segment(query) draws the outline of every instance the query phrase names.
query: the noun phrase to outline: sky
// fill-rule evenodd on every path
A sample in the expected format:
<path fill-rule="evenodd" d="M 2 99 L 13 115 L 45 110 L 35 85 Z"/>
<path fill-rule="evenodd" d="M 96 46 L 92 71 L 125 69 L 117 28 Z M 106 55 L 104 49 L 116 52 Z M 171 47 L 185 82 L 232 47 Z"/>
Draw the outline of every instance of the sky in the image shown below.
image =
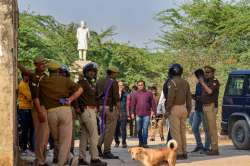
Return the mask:
<path fill-rule="evenodd" d="M 113 38 L 115 41 L 127 43 L 129 42 L 131 45 L 139 47 L 147 47 L 152 49 L 158 46 L 153 42 L 160 33 L 160 28 L 161 24 L 154 19 L 155 14 L 160 11 L 164 9 L 176 7 L 186 0 L 19 0 L 19 7 L 20 11 L 28 10 L 28 11 L 43 15 L 50 15 L 56 18 L 60 22 L 66 24 L 72 22 L 78 23 L 82 20 L 86 21 L 90 29 L 95 31 L 100 32 L 111 26 L 115 26 L 115 33 L 117 33 Z"/>

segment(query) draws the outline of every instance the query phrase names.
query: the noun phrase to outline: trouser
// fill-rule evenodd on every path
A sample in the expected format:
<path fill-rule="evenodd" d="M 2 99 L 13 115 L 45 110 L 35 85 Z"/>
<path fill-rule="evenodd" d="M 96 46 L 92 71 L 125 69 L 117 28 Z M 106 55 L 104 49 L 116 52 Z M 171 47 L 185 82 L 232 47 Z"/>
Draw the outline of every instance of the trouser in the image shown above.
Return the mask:
<path fill-rule="evenodd" d="M 98 134 L 96 116 L 96 109 L 89 108 L 87 107 L 81 115 L 80 118 L 81 131 L 80 140 L 80 152 L 79 157 L 80 159 L 84 159 L 86 162 L 86 151 L 88 143 L 89 143 L 90 147 L 90 151 L 91 159 L 99 159 L 98 154 L 97 146 L 99 137 Z"/>
<path fill-rule="evenodd" d="M 111 146 L 114 136 L 117 120 L 119 115 L 116 107 L 113 107 L 113 109 L 111 112 L 109 106 L 106 106 L 105 110 L 104 123 L 104 129 L 103 133 L 101 133 L 98 144 L 99 146 L 103 146 L 101 145 L 104 144 L 104 153 L 107 153 L 111 151 Z"/>
<path fill-rule="evenodd" d="M 28 148 L 28 143 L 29 145 L 29 149 L 32 151 L 34 151 L 34 139 L 33 141 L 34 131 L 33 120 L 32 118 L 31 109 L 19 109 L 18 112 L 18 117 L 20 121 L 19 122 L 21 126 L 21 134 L 20 141 L 19 145 L 23 152 L 24 151 Z"/>
<path fill-rule="evenodd" d="M 167 142 L 172 139 L 170 132 L 170 128 L 169 119 L 167 119 L 165 120 L 166 128 L 166 133 L 167 135 L 166 136 Z"/>
<path fill-rule="evenodd" d="M 77 116 L 75 111 L 72 107 L 72 134 L 71 147 L 70 151 L 74 154 L 75 139 L 74 132 L 75 134 L 75 124 L 76 116 Z"/>
<path fill-rule="evenodd" d="M 163 129 L 164 123 L 163 119 L 152 119 L 151 122 L 151 132 L 150 139 L 155 139 L 155 137 L 157 130 L 158 129 L 160 137 L 160 138 L 164 138 L 163 133 Z"/>
<path fill-rule="evenodd" d="M 63 166 L 67 161 L 69 156 L 70 149 L 72 136 L 72 112 L 71 107 L 67 106 L 63 106 L 54 108 L 48 110 L 48 120 L 51 133 L 52 136 L 55 144 L 55 146 L 58 150 L 58 164 L 59 166 Z"/>
<path fill-rule="evenodd" d="M 177 154 L 182 154 L 186 153 L 186 124 L 187 114 L 188 116 L 187 110 L 185 105 L 174 105 L 171 110 L 171 113 L 169 117 L 170 126 L 170 130 L 172 138 L 177 141 L 178 145 L 177 152 Z"/>
<path fill-rule="evenodd" d="M 44 114 L 45 118 L 45 122 L 41 123 L 40 123 L 38 119 L 37 113 L 36 111 L 32 111 L 33 120 L 35 129 L 35 150 L 36 160 L 36 164 L 39 165 L 45 164 L 46 160 L 46 155 L 47 147 L 49 136 L 49 129 L 48 120 L 47 111 L 44 106 L 41 106 L 41 109 Z"/>
<path fill-rule="evenodd" d="M 134 120 L 130 119 L 128 122 L 129 126 L 129 133 L 130 137 L 134 136 Z"/>
<path fill-rule="evenodd" d="M 150 121 L 150 116 L 137 116 L 136 118 L 137 126 L 137 130 L 139 141 L 139 145 L 147 145 L 148 133 L 148 129 Z"/>
<path fill-rule="evenodd" d="M 126 131 L 127 121 L 126 119 L 118 119 L 117 123 L 114 137 L 115 139 L 116 144 L 120 144 L 119 138 L 120 134 L 122 138 L 122 144 L 125 145 L 126 145 L 127 129 Z"/>
<path fill-rule="evenodd" d="M 214 110 L 214 105 L 215 107 L 214 103 L 209 104 L 203 105 L 204 119 L 206 124 L 208 128 L 209 137 L 211 141 L 211 149 L 216 151 L 217 149 L 218 151 L 218 137 L 216 121 L 216 112 Z"/>
<path fill-rule="evenodd" d="M 211 143 L 209 137 L 208 130 L 207 126 L 204 121 L 204 115 L 202 111 L 195 111 L 193 115 L 192 125 L 190 126 L 192 126 L 192 130 L 196 141 L 197 147 L 202 148 L 206 149 L 204 150 L 208 150 L 210 149 L 210 145 Z M 200 134 L 200 127 L 201 123 L 202 123 L 205 134 L 205 147 L 203 146 Z"/>

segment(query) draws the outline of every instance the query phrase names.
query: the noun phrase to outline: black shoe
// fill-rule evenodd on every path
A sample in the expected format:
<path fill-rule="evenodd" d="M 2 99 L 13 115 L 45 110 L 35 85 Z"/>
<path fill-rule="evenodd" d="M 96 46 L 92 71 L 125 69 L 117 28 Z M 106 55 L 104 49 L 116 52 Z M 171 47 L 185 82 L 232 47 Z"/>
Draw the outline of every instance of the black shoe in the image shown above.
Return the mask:
<path fill-rule="evenodd" d="M 147 145 L 143 145 L 143 148 L 149 148 L 149 146 Z"/>
<path fill-rule="evenodd" d="M 58 163 L 58 159 L 55 157 L 54 159 L 53 157 L 53 162 L 54 164 Z"/>
<path fill-rule="evenodd" d="M 191 151 L 191 153 L 193 153 L 198 152 L 203 150 L 204 149 L 196 146 L 194 150 Z"/>
<path fill-rule="evenodd" d="M 49 166 L 49 165 L 45 163 L 46 164 L 40 164 L 37 166 Z"/>
<path fill-rule="evenodd" d="M 103 158 L 106 159 L 119 159 L 119 157 L 118 156 L 114 156 L 111 152 L 107 152 L 103 154 Z"/>
<path fill-rule="evenodd" d="M 177 156 L 177 160 L 186 160 L 187 159 L 187 155 L 183 154 L 178 154 Z"/>
<path fill-rule="evenodd" d="M 217 150 L 212 150 L 205 153 L 208 155 L 211 156 L 219 155 L 219 151 Z"/>
<path fill-rule="evenodd" d="M 119 147 L 119 143 L 116 143 L 115 146 L 117 149 Z"/>
<path fill-rule="evenodd" d="M 123 148 L 127 148 L 127 144 L 123 144 L 122 147 Z"/>
<path fill-rule="evenodd" d="M 98 153 L 99 153 L 99 157 L 103 157 L 103 154 L 101 146 L 97 145 Z"/>
<path fill-rule="evenodd" d="M 164 137 L 161 137 L 161 141 L 164 141 Z"/>
<path fill-rule="evenodd" d="M 90 164 L 83 159 L 78 159 L 78 165 L 88 165 Z"/>
<path fill-rule="evenodd" d="M 139 142 L 139 146 L 138 144 L 139 147 L 143 147 L 143 144 Z"/>
<path fill-rule="evenodd" d="M 107 166 L 107 163 L 102 161 L 99 159 L 94 159 L 96 160 L 91 160 L 90 165 L 91 166 Z"/>
<path fill-rule="evenodd" d="M 188 157 L 187 153 L 184 153 L 183 155 L 183 159 L 188 159 Z"/>

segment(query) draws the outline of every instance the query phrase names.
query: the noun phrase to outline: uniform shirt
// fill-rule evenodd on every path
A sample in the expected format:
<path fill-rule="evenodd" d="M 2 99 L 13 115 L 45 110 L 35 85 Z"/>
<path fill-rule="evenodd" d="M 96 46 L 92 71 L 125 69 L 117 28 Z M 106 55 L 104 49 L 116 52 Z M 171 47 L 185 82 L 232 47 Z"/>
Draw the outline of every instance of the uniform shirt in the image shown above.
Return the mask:
<path fill-rule="evenodd" d="M 186 104 L 187 111 L 190 112 L 191 112 L 192 107 L 191 100 L 191 95 L 189 83 L 185 80 L 180 77 L 175 77 L 169 81 L 168 86 L 168 91 L 167 104 L 167 108 L 166 106 L 167 111 L 170 111 L 173 106 L 176 105 L 182 105 Z"/>
<path fill-rule="evenodd" d="M 36 72 L 30 73 L 30 76 L 29 85 L 32 97 L 32 99 L 40 97 L 39 96 L 39 89 L 40 81 L 48 76 L 44 73 L 39 73 L 35 71 Z"/>
<path fill-rule="evenodd" d="M 146 90 L 142 90 L 140 91 L 136 91 L 132 99 L 132 110 L 134 110 L 138 116 L 150 116 L 151 114 L 151 110 L 156 113 L 156 103 L 153 96 L 152 92 Z"/>
<path fill-rule="evenodd" d="M 77 83 L 82 87 L 83 91 L 83 92 L 79 98 L 78 97 L 79 105 L 82 106 L 96 106 L 96 86 L 85 78 L 84 78 Z"/>
<path fill-rule="evenodd" d="M 31 91 L 30 93 L 29 83 L 22 80 L 19 84 L 18 92 L 19 108 L 20 109 L 32 109 L 33 105 L 32 102 Z"/>
<path fill-rule="evenodd" d="M 49 77 L 45 78 L 41 81 L 40 80 L 39 93 L 39 98 L 42 106 L 43 105 L 44 105 L 46 109 L 47 109 L 58 107 L 63 105 L 58 101 L 62 98 L 66 98 L 70 97 L 70 94 L 73 94 L 78 89 L 78 85 L 76 84 L 68 78 L 60 75 L 57 73 L 51 73 Z"/>
<path fill-rule="evenodd" d="M 208 94 L 204 89 L 204 88 L 202 89 L 201 100 L 203 104 L 207 104 L 214 103 L 218 105 L 218 101 L 219 89 L 220 85 L 218 80 L 215 78 L 213 79 L 205 80 L 206 85 L 210 88 L 212 89 L 212 94 Z"/>
<path fill-rule="evenodd" d="M 118 82 L 115 80 L 113 80 L 113 82 L 108 94 L 107 99 L 106 107 L 107 106 L 112 106 L 110 105 L 117 106 L 117 104 L 120 100 L 119 99 L 119 91 Z M 101 102 L 103 102 L 103 98 L 105 94 L 104 95 L 105 91 L 106 87 L 107 89 L 107 85 L 109 81 L 111 78 L 108 77 L 97 81 L 96 89 L 97 91 L 96 95 L 97 95 L 98 104 L 100 105 L 104 104 Z"/>

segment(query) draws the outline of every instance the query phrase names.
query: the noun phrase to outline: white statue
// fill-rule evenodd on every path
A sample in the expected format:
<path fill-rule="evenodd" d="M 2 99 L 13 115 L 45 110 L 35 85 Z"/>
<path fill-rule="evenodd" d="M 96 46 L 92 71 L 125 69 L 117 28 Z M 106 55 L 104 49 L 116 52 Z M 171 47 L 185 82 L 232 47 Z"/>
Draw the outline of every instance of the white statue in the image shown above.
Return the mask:
<path fill-rule="evenodd" d="M 77 30 L 77 37 L 78 43 L 79 59 L 85 61 L 86 61 L 86 57 L 88 46 L 88 41 L 90 37 L 90 33 L 88 28 L 87 27 L 86 23 L 83 21 L 81 21 L 81 25 Z"/>

